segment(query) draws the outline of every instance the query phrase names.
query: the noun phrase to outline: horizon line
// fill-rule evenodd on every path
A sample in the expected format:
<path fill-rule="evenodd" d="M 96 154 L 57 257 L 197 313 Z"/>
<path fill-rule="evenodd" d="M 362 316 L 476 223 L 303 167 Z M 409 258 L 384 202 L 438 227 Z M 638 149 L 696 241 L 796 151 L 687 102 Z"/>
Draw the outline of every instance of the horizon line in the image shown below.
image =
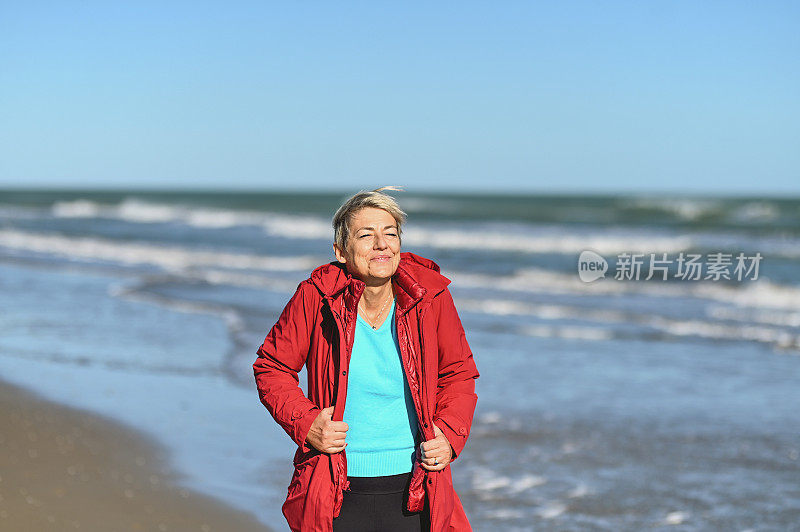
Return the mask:
<path fill-rule="evenodd" d="M 697 198 L 711 197 L 726 198 L 800 199 L 800 190 L 756 191 L 745 190 L 720 192 L 711 190 L 651 189 L 647 190 L 615 189 L 504 189 L 461 188 L 457 190 L 442 188 L 424 188 L 410 189 L 405 185 L 403 190 L 390 192 L 409 195 L 435 195 L 464 196 L 485 195 L 497 197 L 512 196 L 546 196 L 639 197 L 643 196 L 664 195 Z M 211 187 L 207 186 L 185 187 L 172 185 L 160 187 L 150 185 L 140 187 L 128 185 L 122 186 L 61 185 L 55 186 L 42 185 L 36 186 L 12 186 L 0 184 L 0 192 L 51 193 L 78 193 L 82 192 L 101 193 L 157 193 L 177 194 L 184 193 L 207 194 L 226 194 L 230 195 L 271 193 L 324 195 L 335 194 L 353 194 L 355 190 L 373 190 L 363 187 L 330 188 L 322 187 L 292 188 L 279 186 L 258 188 L 252 187 Z"/>

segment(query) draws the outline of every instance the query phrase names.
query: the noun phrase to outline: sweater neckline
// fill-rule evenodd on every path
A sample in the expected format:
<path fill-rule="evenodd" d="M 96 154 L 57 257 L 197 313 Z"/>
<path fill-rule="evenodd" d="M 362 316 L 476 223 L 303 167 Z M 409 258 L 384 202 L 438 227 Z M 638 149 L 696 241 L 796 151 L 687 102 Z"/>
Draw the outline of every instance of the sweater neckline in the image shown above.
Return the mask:
<path fill-rule="evenodd" d="M 389 307 L 388 313 L 386 317 L 379 327 L 375 329 L 357 312 L 357 319 L 371 332 L 376 333 L 381 332 L 394 313 L 396 302 L 396 296 L 392 299 L 392 303 Z"/>

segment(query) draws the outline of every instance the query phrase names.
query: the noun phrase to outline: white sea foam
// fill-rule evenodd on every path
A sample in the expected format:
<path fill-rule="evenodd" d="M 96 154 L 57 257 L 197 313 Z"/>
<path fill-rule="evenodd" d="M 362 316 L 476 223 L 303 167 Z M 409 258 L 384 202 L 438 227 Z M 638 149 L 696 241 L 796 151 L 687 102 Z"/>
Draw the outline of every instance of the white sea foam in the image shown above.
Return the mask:
<path fill-rule="evenodd" d="M 518 509 L 504 508 L 499 508 L 486 511 L 484 515 L 488 518 L 493 519 L 505 520 L 510 519 L 518 519 L 524 517 L 524 513 Z"/>
<path fill-rule="evenodd" d="M 136 223 L 153 223 L 178 222 L 201 228 L 216 228 L 253 225 L 259 226 L 280 215 L 253 211 L 192 207 L 187 205 L 158 203 L 145 201 L 134 198 L 128 198 L 117 204 L 105 204 L 87 200 L 62 201 L 54 203 L 51 209 L 52 214 L 57 217 L 74 218 L 98 218 L 118 219 Z"/>
<path fill-rule="evenodd" d="M 611 310 L 564 305 L 546 304 L 533 304 L 515 300 L 491 299 L 476 299 L 456 298 L 456 302 L 460 310 L 465 310 L 487 314 L 505 316 L 510 315 L 531 316 L 543 319 L 588 319 L 601 322 L 620 322 L 627 319 L 627 314 Z"/>
<path fill-rule="evenodd" d="M 443 249 L 472 249 L 484 251 L 504 251 L 534 253 L 557 253 L 578 255 L 583 250 L 590 249 L 602 254 L 615 254 L 623 252 L 665 252 L 672 253 L 690 248 L 693 243 L 692 237 L 686 236 L 660 236 L 630 233 L 626 234 L 614 234 L 607 231 L 584 235 L 566 234 L 562 231 L 553 231 L 548 234 L 541 230 L 531 233 L 513 233 L 486 230 L 477 231 L 443 230 L 435 228 L 423 228 L 418 226 L 404 230 L 404 241 L 410 244 L 427 246 Z"/>
<path fill-rule="evenodd" d="M 567 496 L 570 498 L 580 498 L 592 492 L 587 485 L 583 483 L 581 483 L 574 488 L 568 492 Z"/>
<path fill-rule="evenodd" d="M 709 305 L 706 309 L 706 315 L 715 319 L 745 322 L 752 322 L 779 326 L 794 327 L 800 327 L 800 312 L 785 311 L 769 309 L 760 309 L 737 307 L 733 307 L 722 305 Z"/>
<path fill-rule="evenodd" d="M 640 208 L 657 209 L 672 213 L 685 220 L 692 221 L 709 214 L 720 211 L 724 206 L 720 201 L 692 198 L 645 198 L 634 199 L 632 205 Z"/>
<path fill-rule="evenodd" d="M 55 202 L 51 208 L 52 214 L 57 217 L 75 218 L 88 217 L 98 217 L 103 210 L 103 206 L 95 202 L 87 200 L 76 200 L 70 201 Z"/>
<path fill-rule="evenodd" d="M 517 493 L 528 490 L 528 489 L 545 484 L 547 481 L 546 477 L 537 475 L 527 474 L 513 481 L 509 485 L 509 492 L 513 493 Z"/>
<path fill-rule="evenodd" d="M 736 221 L 770 221 L 775 219 L 780 215 L 778 208 L 773 204 L 761 201 L 757 202 L 748 202 L 735 209 L 729 217 Z"/>
<path fill-rule="evenodd" d="M 534 235 L 517 228 L 512 235 L 506 231 L 494 230 L 466 231 L 417 226 L 404 228 L 403 244 L 413 246 L 428 246 L 443 249 L 469 249 L 524 252 L 529 253 L 578 253 L 585 249 L 593 249 L 599 253 L 640 252 L 652 251 L 673 252 L 688 248 L 694 240 L 687 236 L 656 236 L 636 232 L 612 233 L 606 231 L 583 235 L 570 235 L 558 230 L 540 230 Z M 149 202 L 129 197 L 118 204 L 103 204 L 87 200 L 56 202 L 51 211 L 56 217 L 83 218 L 99 217 L 124 220 L 135 223 L 177 222 L 200 228 L 219 228 L 241 226 L 260 226 L 268 234 L 296 238 L 330 240 L 333 231 L 328 218 L 308 215 L 294 215 L 269 212 L 207 208 Z"/>
<path fill-rule="evenodd" d="M 521 332 L 530 336 L 549 338 L 555 338 L 585 340 L 595 341 L 608 340 L 613 338 L 613 334 L 610 330 L 593 327 L 559 326 L 542 325 L 535 325 L 522 328 Z"/>
<path fill-rule="evenodd" d="M 764 276 L 755 281 L 743 281 L 734 286 L 712 281 L 686 282 L 679 283 L 632 281 L 618 281 L 611 278 L 588 284 L 581 281 L 576 274 L 550 271 L 539 268 L 526 268 L 518 270 L 512 275 L 500 276 L 459 272 L 449 272 L 445 274 L 459 286 L 479 288 L 490 288 L 503 291 L 535 293 L 586 295 L 609 294 L 640 294 L 655 297 L 691 297 L 729 303 L 744 307 L 767 308 L 800 311 L 800 287 L 775 283 Z M 511 302 L 506 308 L 511 312 L 516 304 Z M 499 314 L 503 308 L 496 307 Z"/>
<path fill-rule="evenodd" d="M 490 469 L 484 467 L 475 469 L 472 476 L 472 487 L 479 491 L 487 492 L 504 489 L 509 493 L 519 493 L 527 490 L 531 488 L 545 484 L 548 480 L 545 476 L 529 474 L 525 474 L 517 478 L 513 478 L 503 475 L 498 475 Z"/>
<path fill-rule="evenodd" d="M 661 524 L 670 525 L 679 525 L 684 523 L 689 517 L 689 513 L 684 511 L 674 511 L 667 514 Z"/>
<path fill-rule="evenodd" d="M 696 336 L 706 338 L 730 340 L 738 339 L 768 343 L 787 349 L 800 349 L 800 334 L 780 327 L 797 326 L 800 322 L 800 312 L 752 308 L 735 308 L 714 306 L 710 315 L 716 318 L 729 320 L 736 316 L 743 324 L 733 324 L 717 321 L 673 318 L 650 314 L 638 314 L 634 316 L 630 313 L 575 305 L 534 304 L 514 300 L 488 299 L 484 300 L 456 298 L 456 304 L 460 310 L 495 315 L 515 315 L 525 317 L 534 317 L 541 320 L 561 320 L 565 319 L 588 320 L 601 325 L 629 325 L 634 323 L 679 337 Z M 589 341 L 601 341 L 616 337 L 611 329 L 603 327 L 543 324 L 523 326 L 518 332 L 535 337 L 574 339 Z M 759 317 L 757 321 L 749 323 L 748 316 Z M 722 296 L 714 293 L 717 298 Z"/>
<path fill-rule="evenodd" d="M 165 270 L 178 272 L 205 267 L 223 268 L 237 270 L 282 271 L 308 270 L 320 264 L 319 258 L 311 256 L 294 256 L 286 257 L 194 250 L 178 246 L 159 245 L 148 243 L 124 242 L 107 239 L 84 237 L 70 237 L 54 234 L 35 233 L 15 230 L 0 230 L 0 246 L 16 249 L 81 260 L 100 260 L 125 265 L 151 265 L 160 267 Z"/>
<path fill-rule="evenodd" d="M 297 285 L 295 281 L 288 281 L 263 275 L 218 270 L 210 269 L 196 272 L 194 276 L 210 284 L 262 288 L 267 288 L 276 291 L 293 292 Z"/>
<path fill-rule="evenodd" d="M 721 323 L 714 323 L 695 320 L 680 320 L 668 319 L 653 315 L 647 322 L 675 336 L 695 336 L 725 340 L 749 340 L 777 345 L 778 347 L 796 349 L 800 348 L 800 336 L 795 333 L 781 329 L 762 326 L 736 324 L 732 325 Z"/>
<path fill-rule="evenodd" d="M 694 287 L 694 294 L 700 297 L 731 303 L 744 307 L 766 308 L 792 310 L 796 311 L 800 310 L 800 287 L 774 283 L 767 278 L 761 278 L 754 282 L 743 282 L 735 288 L 717 283 L 697 283 Z"/>
<path fill-rule="evenodd" d="M 552 501 L 547 503 L 541 507 L 536 511 L 536 514 L 545 519 L 552 519 L 559 516 L 565 512 L 567 508 L 565 504 L 558 501 Z"/>
<path fill-rule="evenodd" d="M 486 467 L 479 467 L 472 471 L 472 487 L 480 491 L 491 491 L 508 486 L 511 482 L 510 477 L 497 475 L 494 471 Z"/>
<path fill-rule="evenodd" d="M 735 324 L 704 320 L 685 320 L 642 314 L 634 321 L 675 336 L 696 336 L 714 339 L 759 341 L 788 349 L 800 349 L 800 335 L 784 327 L 796 327 L 800 321 L 800 288 L 776 284 L 765 278 L 752 282 L 744 282 L 735 287 L 712 282 L 690 283 L 654 283 L 605 281 L 590 285 L 581 282 L 575 275 L 532 268 L 527 268 L 505 277 L 464 273 L 447 274 L 461 287 L 489 288 L 493 290 L 549 294 L 639 294 L 657 298 L 691 297 L 727 304 L 724 311 L 716 304 L 709 315 L 726 320 L 737 319 Z M 73 237 L 0 228 L 0 247 L 58 256 L 74 260 L 103 261 L 124 265 L 152 265 L 177 274 L 205 280 L 210 283 L 273 288 L 290 291 L 293 284 L 269 278 L 259 272 L 282 271 L 308 271 L 321 263 L 320 257 L 312 256 L 277 257 L 262 255 L 198 250 L 184 247 L 86 237 Z M 478 300 L 458 299 L 459 309 L 488 314 L 532 316 L 542 320 L 579 319 L 601 324 L 624 324 L 632 320 L 628 314 L 617 311 L 574 305 L 535 304 L 497 297 Z M 614 338 L 614 332 L 606 327 L 538 323 L 522 327 L 520 333 L 540 337 L 600 341 Z M 733 309 L 741 309 L 738 315 Z"/>
<path fill-rule="evenodd" d="M 477 480 L 473 479 L 473 487 L 480 490 L 490 491 L 509 486 L 511 482 L 510 477 L 501 476 L 496 477 L 491 477 L 481 478 Z"/>
<path fill-rule="evenodd" d="M 499 423 L 503 420 L 503 415 L 499 412 L 494 411 L 488 412 L 483 414 L 479 416 L 479 421 L 483 423 L 490 424 Z"/>
<path fill-rule="evenodd" d="M 577 254 L 589 248 L 603 255 L 616 255 L 623 252 L 641 253 L 672 253 L 698 247 L 741 248 L 793 258 L 800 257 L 800 241 L 794 237 L 754 239 L 739 235 L 730 240 L 726 235 L 709 233 L 679 234 L 649 233 L 645 231 L 620 228 L 605 228 L 583 234 L 567 233 L 558 225 L 515 225 L 510 229 L 485 228 L 478 230 L 447 229 L 423 224 L 405 226 L 403 236 L 404 246 L 426 246 L 441 249 L 459 249 L 516 252 L 535 254 L 544 253 Z M 247 210 L 238 210 L 152 202 L 134 198 L 127 198 L 116 204 L 105 204 L 89 200 L 62 201 L 53 204 L 51 211 L 55 217 L 120 219 L 133 223 L 179 223 L 200 228 L 225 228 L 241 226 L 261 227 L 268 235 L 329 241 L 333 233 L 328 217 Z M 642 200 L 644 206 L 649 202 L 682 212 L 688 217 L 703 211 L 705 203 L 688 200 Z"/>

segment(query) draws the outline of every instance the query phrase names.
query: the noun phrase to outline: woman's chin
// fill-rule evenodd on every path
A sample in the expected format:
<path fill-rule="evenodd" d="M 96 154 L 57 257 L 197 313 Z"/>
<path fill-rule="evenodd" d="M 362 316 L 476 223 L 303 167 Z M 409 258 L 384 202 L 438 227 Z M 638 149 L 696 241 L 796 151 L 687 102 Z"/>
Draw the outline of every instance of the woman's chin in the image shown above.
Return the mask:
<path fill-rule="evenodd" d="M 377 267 L 374 266 L 370 269 L 369 274 L 372 278 L 377 279 L 382 279 L 387 280 L 393 276 L 396 270 L 390 262 L 389 264 L 381 265 Z"/>

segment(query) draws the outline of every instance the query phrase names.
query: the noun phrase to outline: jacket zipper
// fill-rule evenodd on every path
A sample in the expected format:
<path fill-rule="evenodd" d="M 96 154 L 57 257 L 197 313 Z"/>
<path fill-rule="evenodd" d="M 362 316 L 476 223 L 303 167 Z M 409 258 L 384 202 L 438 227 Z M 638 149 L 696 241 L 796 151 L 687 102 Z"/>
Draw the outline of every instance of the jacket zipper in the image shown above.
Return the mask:
<path fill-rule="evenodd" d="M 419 375 L 419 380 L 421 403 L 421 407 L 424 407 L 424 401 L 422 400 L 425 396 L 426 390 L 425 386 L 424 367 L 424 363 L 423 359 L 425 351 L 424 346 L 423 321 L 424 315 L 428 307 L 425 307 L 421 309 L 418 319 L 418 326 L 420 346 L 420 356 L 418 357 L 419 365 L 418 371 Z M 431 414 L 431 420 L 434 418 Z"/>
<path fill-rule="evenodd" d="M 423 425 L 424 415 L 422 407 L 422 388 L 421 375 L 416 371 L 415 360 L 417 359 L 413 344 L 413 342 L 408 325 L 408 318 L 404 314 L 404 322 L 406 326 L 405 339 L 405 343 L 409 351 L 408 355 L 409 363 L 415 370 L 416 375 L 417 387 L 419 390 L 418 399 L 414 401 L 415 406 L 415 410 L 417 410 L 418 425 L 423 436 L 423 442 L 427 439 Z M 407 367 L 403 364 L 406 375 L 410 386 L 411 380 L 408 374 L 409 372 Z"/>

